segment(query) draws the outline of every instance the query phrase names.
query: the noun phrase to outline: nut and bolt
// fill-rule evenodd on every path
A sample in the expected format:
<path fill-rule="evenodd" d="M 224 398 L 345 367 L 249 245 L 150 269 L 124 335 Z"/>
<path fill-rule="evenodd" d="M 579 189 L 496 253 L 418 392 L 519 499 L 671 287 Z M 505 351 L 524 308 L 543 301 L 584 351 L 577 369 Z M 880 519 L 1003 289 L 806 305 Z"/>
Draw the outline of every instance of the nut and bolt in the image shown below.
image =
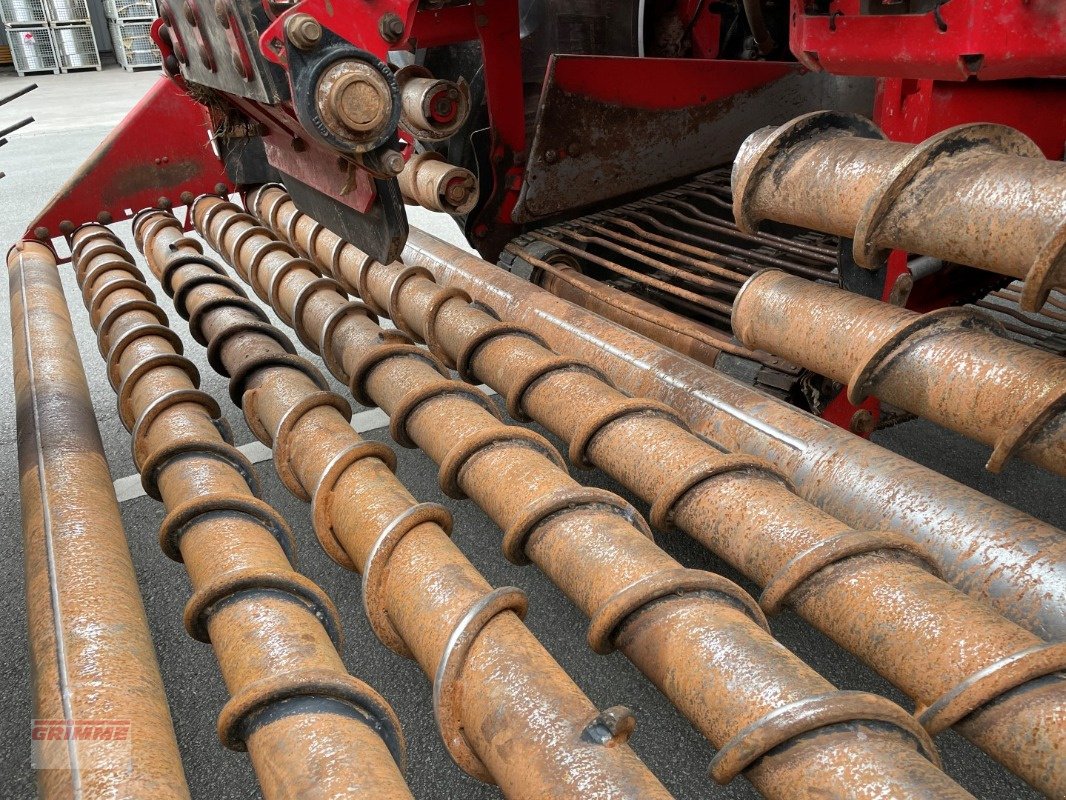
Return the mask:
<path fill-rule="evenodd" d="M 379 22 L 379 32 L 382 38 L 389 43 L 398 43 L 404 34 L 405 26 L 403 20 L 396 14 L 392 12 L 388 12 L 380 17 Z"/>
<path fill-rule="evenodd" d="M 313 17 L 305 13 L 298 13 L 288 18 L 285 24 L 286 35 L 294 46 L 302 50 L 310 50 L 315 48 L 321 40 L 323 32 L 321 24 Z"/>
<path fill-rule="evenodd" d="M 392 93 L 385 77 L 371 65 L 361 61 L 352 60 L 339 62 L 330 67 L 320 79 L 316 93 L 318 107 L 324 123 L 337 136 L 357 144 L 373 140 L 383 133 L 392 111 Z"/>
<path fill-rule="evenodd" d="M 381 165 L 384 172 L 393 176 L 397 175 L 404 169 L 405 161 L 401 153 L 397 151 L 391 150 L 383 154 L 381 158 Z"/>
<path fill-rule="evenodd" d="M 870 411 L 865 409 L 859 409 L 853 415 L 849 424 L 849 429 L 854 433 L 858 435 L 865 436 L 873 432 L 875 425 L 874 417 Z"/>

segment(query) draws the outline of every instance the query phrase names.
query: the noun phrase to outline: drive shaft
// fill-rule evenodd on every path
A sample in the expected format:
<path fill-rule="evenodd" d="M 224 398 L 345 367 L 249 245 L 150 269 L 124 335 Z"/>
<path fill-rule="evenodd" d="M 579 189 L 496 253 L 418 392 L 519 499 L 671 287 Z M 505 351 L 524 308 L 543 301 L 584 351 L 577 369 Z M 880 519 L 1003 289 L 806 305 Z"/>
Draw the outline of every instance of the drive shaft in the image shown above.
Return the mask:
<path fill-rule="evenodd" d="M 166 554 L 186 567 L 194 591 L 184 611 L 185 628 L 194 639 L 212 644 L 231 697 L 219 716 L 218 733 L 226 747 L 248 751 L 265 798 L 318 797 L 412 798 L 402 777 L 405 744 L 394 712 L 372 688 L 348 674 L 337 651 L 341 635 L 335 606 L 321 588 L 294 570 L 294 542 L 285 520 L 258 496 L 258 485 L 252 465 L 231 443 L 216 400 L 198 388 L 199 376 L 129 253 L 107 227 L 93 223 L 77 228 L 72 237 L 72 259 L 124 425 L 131 431 L 133 454 L 146 493 L 168 509 L 160 530 L 160 544 Z"/>
<path fill-rule="evenodd" d="M 264 314 L 214 262 L 199 255 L 197 242 L 183 235 L 180 224 L 170 214 L 149 211 L 135 220 L 135 234 L 150 264 L 200 342 L 207 345 L 212 365 L 231 380 L 230 393 L 259 439 L 273 448 L 275 467 L 293 495 L 312 502 L 314 529 L 324 549 L 338 563 L 363 575 L 363 601 L 373 629 L 383 644 L 402 656 L 415 659 L 434 683 L 434 711 L 445 745 L 455 762 L 478 779 L 497 783 L 509 798 L 639 799 L 668 800 L 669 794 L 625 743 L 634 725 L 632 714 L 621 706 L 599 712 L 522 623 L 527 599 L 516 587 L 492 588 L 450 540 L 451 517 L 443 505 L 416 502 L 393 473 L 396 455 L 384 445 L 362 440 L 350 426 L 350 404 L 327 388 L 310 362 L 296 356 L 286 336 L 265 322 Z M 359 303 L 346 303 L 341 316 L 369 314 Z M 334 282 L 315 277 L 314 286 L 327 287 Z"/>
<path fill-rule="evenodd" d="M 460 294 L 401 264 L 381 265 L 347 242 L 338 249 L 336 236 L 300 212 L 280 189 L 267 186 L 248 197 L 249 207 L 271 228 L 291 234 L 290 243 L 309 255 L 351 291 L 361 280 L 365 299 L 430 348 L 468 381 L 487 384 L 501 393 L 513 418 L 539 422 L 569 444 L 570 461 L 579 467 L 598 467 L 650 503 L 655 528 L 683 530 L 765 589 L 759 603 L 768 615 L 788 604 L 825 634 L 866 661 L 918 703 L 920 722 L 934 735 L 958 721 L 960 731 L 997 760 L 1051 797 L 1066 791 L 1066 763 L 1058 756 L 1066 747 L 1066 730 L 1056 722 L 1056 711 L 1066 708 L 1066 681 L 1046 678 L 1066 668 L 1066 644 L 1048 644 L 931 574 L 924 553 L 912 541 L 891 532 L 854 531 L 795 495 L 766 461 L 723 454 L 681 426 L 657 404 L 630 398 L 613 388 L 586 362 L 561 357 L 538 341 L 531 329 L 501 323 Z M 330 263 L 319 258 L 324 253 L 336 254 Z"/>
<path fill-rule="evenodd" d="M 391 342 L 369 316 L 344 314 L 347 295 L 335 280 L 317 286 L 315 266 L 267 234 L 236 206 L 213 197 L 202 197 L 193 205 L 196 227 L 316 350 L 361 403 L 379 406 L 393 418 L 389 429 L 400 444 L 421 446 L 441 467 L 440 484 L 449 496 L 473 498 L 505 531 L 504 551 L 513 562 L 536 564 L 593 620 L 587 637 L 595 652 L 623 651 L 719 749 L 711 768 L 712 777 L 724 783 L 742 772 L 768 797 L 796 797 L 796 786 L 803 783 L 812 796 L 847 796 L 857 783 L 915 796 L 964 793 L 919 753 L 933 757 L 924 731 L 896 706 L 874 695 L 838 691 L 770 637 L 758 607 L 739 587 L 711 573 L 685 569 L 656 546 L 641 516 L 620 497 L 574 483 L 551 445 L 533 432 L 500 423 L 494 406 L 470 386 L 443 377 L 447 372 L 436 358 L 411 343 Z M 823 765 L 857 761 L 865 766 L 855 774 Z M 846 721 L 864 730 L 862 737 L 836 726 Z M 354 282 L 365 289 L 369 259 Z"/>
<path fill-rule="evenodd" d="M 27 611 L 34 694 L 32 737 L 40 796 L 45 800 L 77 796 L 95 798 L 118 796 L 132 800 L 178 800 L 189 796 L 160 673 L 115 494 L 53 252 L 43 244 L 21 242 L 8 253 L 13 363 L 22 515 L 25 540 Z M 108 727 L 108 742 L 70 737 L 69 727 L 94 722 Z"/>
<path fill-rule="evenodd" d="M 732 174 L 734 215 L 741 230 L 753 234 L 764 218 L 852 238 L 855 263 L 876 270 L 891 249 L 927 255 L 1025 280 L 1021 309 L 1037 311 L 1053 289 L 1066 287 L 1066 224 L 1062 211 L 1066 201 L 1066 165 L 1047 160 L 1034 142 L 1014 128 L 986 123 L 967 124 L 943 131 L 916 145 L 886 141 L 881 130 L 859 115 L 826 111 L 803 115 L 779 127 L 763 128 L 750 135 L 738 151 Z"/>

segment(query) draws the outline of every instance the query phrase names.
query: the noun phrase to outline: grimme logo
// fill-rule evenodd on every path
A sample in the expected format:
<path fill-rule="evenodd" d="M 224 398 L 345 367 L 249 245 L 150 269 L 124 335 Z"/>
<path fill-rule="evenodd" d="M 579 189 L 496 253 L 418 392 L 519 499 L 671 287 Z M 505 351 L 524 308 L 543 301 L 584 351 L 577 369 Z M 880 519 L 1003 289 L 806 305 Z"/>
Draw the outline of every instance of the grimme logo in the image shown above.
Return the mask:
<path fill-rule="evenodd" d="M 127 771 L 131 764 L 131 721 L 127 719 L 32 719 L 31 724 L 31 762 L 34 769 L 61 769 Z"/>

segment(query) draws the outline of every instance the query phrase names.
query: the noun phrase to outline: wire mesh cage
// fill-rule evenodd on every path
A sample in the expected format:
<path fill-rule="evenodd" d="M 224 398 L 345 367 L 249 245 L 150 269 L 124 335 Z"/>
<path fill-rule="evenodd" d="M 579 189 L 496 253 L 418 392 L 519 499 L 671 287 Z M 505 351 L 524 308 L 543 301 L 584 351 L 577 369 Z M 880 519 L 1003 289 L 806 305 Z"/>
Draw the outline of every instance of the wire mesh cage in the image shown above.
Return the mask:
<path fill-rule="evenodd" d="M 48 20 L 44 0 L 0 0 L 0 15 L 5 23 L 9 25 L 38 25 L 43 24 Z"/>
<path fill-rule="evenodd" d="M 47 0 L 49 11 L 49 18 L 51 22 L 60 24 L 90 22 L 88 0 Z M 15 3 L 23 0 L 14 0 Z"/>
<path fill-rule="evenodd" d="M 154 0 L 104 0 L 105 17 L 112 20 L 154 19 L 157 15 Z"/>
<path fill-rule="evenodd" d="M 61 70 L 65 71 L 92 68 L 100 69 L 100 60 L 95 39 L 90 25 L 53 28 Z"/>
<path fill-rule="evenodd" d="M 151 22 L 123 22 L 109 21 L 109 28 L 116 59 L 123 68 L 129 71 L 140 68 L 158 66 L 162 63 L 160 54 L 150 35 Z"/>
<path fill-rule="evenodd" d="M 59 65 L 51 32 L 44 26 L 34 28 L 24 28 L 8 29 L 8 38 L 14 64 L 19 75 L 42 72 L 59 72 Z"/>

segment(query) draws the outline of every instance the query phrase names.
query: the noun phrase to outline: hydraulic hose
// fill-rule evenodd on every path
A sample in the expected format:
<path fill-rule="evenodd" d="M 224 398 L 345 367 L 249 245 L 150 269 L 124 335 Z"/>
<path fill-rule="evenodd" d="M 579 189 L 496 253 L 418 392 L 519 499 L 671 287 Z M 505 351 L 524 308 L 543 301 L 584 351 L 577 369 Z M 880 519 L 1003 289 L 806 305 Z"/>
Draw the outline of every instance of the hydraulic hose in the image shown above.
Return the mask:
<path fill-rule="evenodd" d="M 685 569 L 656 546 L 642 517 L 626 501 L 605 491 L 584 488 L 569 477 L 556 450 L 538 434 L 500 423 L 495 407 L 469 385 L 443 377 L 448 372 L 437 358 L 411 343 L 383 340 L 383 331 L 369 316 L 344 313 L 348 295 L 335 279 L 319 285 L 315 265 L 269 235 L 235 205 L 210 196 L 194 203 L 194 223 L 257 292 L 321 354 L 332 371 L 364 405 L 378 405 L 393 418 L 389 430 L 400 443 L 421 448 L 441 466 L 440 484 L 449 496 L 472 498 L 504 529 L 504 552 L 514 563 L 534 563 L 592 619 L 587 639 L 595 652 L 623 651 L 718 749 L 710 775 L 723 784 L 742 772 L 768 797 L 795 797 L 798 769 L 811 796 L 850 796 L 857 785 L 917 796 L 965 793 L 934 767 L 926 732 L 890 702 L 870 694 L 838 691 L 770 637 L 759 607 L 738 586 L 712 573 Z M 858 775 L 832 766 L 859 760 L 865 765 Z M 371 261 L 367 259 L 354 280 L 364 290 Z M 371 300 L 370 311 L 383 311 Z"/>
<path fill-rule="evenodd" d="M 107 227 L 90 222 L 72 234 L 72 260 L 110 381 L 117 394 L 120 419 L 131 433 L 133 454 L 146 494 L 162 502 L 168 511 L 160 530 L 160 546 L 169 557 L 184 564 L 194 590 L 183 615 L 186 629 L 194 639 L 212 644 L 231 697 L 220 714 L 217 734 L 226 746 L 249 753 L 265 798 L 281 800 L 295 796 L 379 798 L 412 798 L 402 776 L 405 746 L 398 720 L 389 705 L 372 688 L 347 673 L 337 649 L 342 638 L 336 609 L 324 590 L 294 570 L 295 548 L 290 530 L 281 515 L 258 496 L 258 482 L 250 462 L 232 445 L 216 399 L 198 388 L 200 378 L 194 364 L 182 355 L 182 344 L 121 241 Z"/>
<path fill-rule="evenodd" d="M 537 421 L 569 444 L 570 461 L 579 467 L 598 467 L 650 503 L 655 528 L 683 530 L 765 589 L 759 603 L 768 615 L 788 604 L 824 633 L 867 662 L 917 702 L 920 722 L 934 735 L 958 721 L 960 732 L 1050 797 L 1066 792 L 1066 763 L 1057 755 L 1066 749 L 1066 730 L 1056 722 L 1059 710 L 1066 709 L 1066 682 L 1054 674 L 1066 668 L 1066 644 L 1049 644 L 937 578 L 922 551 L 912 541 L 892 532 L 854 531 L 796 496 L 768 462 L 724 454 L 694 435 L 654 403 L 629 398 L 608 384 L 587 362 L 561 357 L 543 345 L 529 328 L 503 324 L 454 290 L 443 289 L 430 277 L 398 263 L 381 265 L 348 243 L 337 249 L 336 236 L 299 211 L 280 189 L 267 186 L 248 197 L 249 206 L 270 229 L 287 231 L 293 244 L 351 290 L 362 279 L 367 301 L 386 311 L 398 327 L 431 346 L 433 352 L 469 382 L 485 383 L 501 393 L 512 418 Z M 337 254 L 330 264 L 319 258 L 324 253 Z"/>
<path fill-rule="evenodd" d="M 20 242 L 8 254 L 13 364 L 31 665 L 34 693 L 32 742 L 40 796 L 45 800 L 74 797 L 100 798 L 118 796 L 132 800 L 179 800 L 189 795 L 159 669 L 92 403 L 53 251 L 41 243 Z"/>
<path fill-rule="evenodd" d="M 215 262 L 200 255 L 198 242 L 183 235 L 181 225 L 169 214 L 148 210 L 135 219 L 135 235 L 149 263 L 219 373 L 229 377 L 231 398 L 241 407 L 252 431 L 274 451 L 274 464 L 286 487 L 297 497 L 311 502 L 314 530 L 325 551 L 339 564 L 363 575 L 362 597 L 370 623 L 381 642 L 399 655 L 416 660 L 434 684 L 434 713 L 446 748 L 459 767 L 480 780 L 497 783 L 510 799 L 667 800 L 671 797 L 626 743 L 635 723 L 632 713 L 620 706 L 599 712 L 522 623 L 527 600 L 517 587 L 492 588 L 450 540 L 451 517 L 443 505 L 417 502 L 394 475 L 395 455 L 386 445 L 362 440 L 350 426 L 351 406 L 325 384 L 312 364 L 294 355 L 292 344 Z M 369 314 L 358 303 L 346 303 L 344 314 Z M 314 278 L 319 288 L 333 284 L 327 278 Z"/>

